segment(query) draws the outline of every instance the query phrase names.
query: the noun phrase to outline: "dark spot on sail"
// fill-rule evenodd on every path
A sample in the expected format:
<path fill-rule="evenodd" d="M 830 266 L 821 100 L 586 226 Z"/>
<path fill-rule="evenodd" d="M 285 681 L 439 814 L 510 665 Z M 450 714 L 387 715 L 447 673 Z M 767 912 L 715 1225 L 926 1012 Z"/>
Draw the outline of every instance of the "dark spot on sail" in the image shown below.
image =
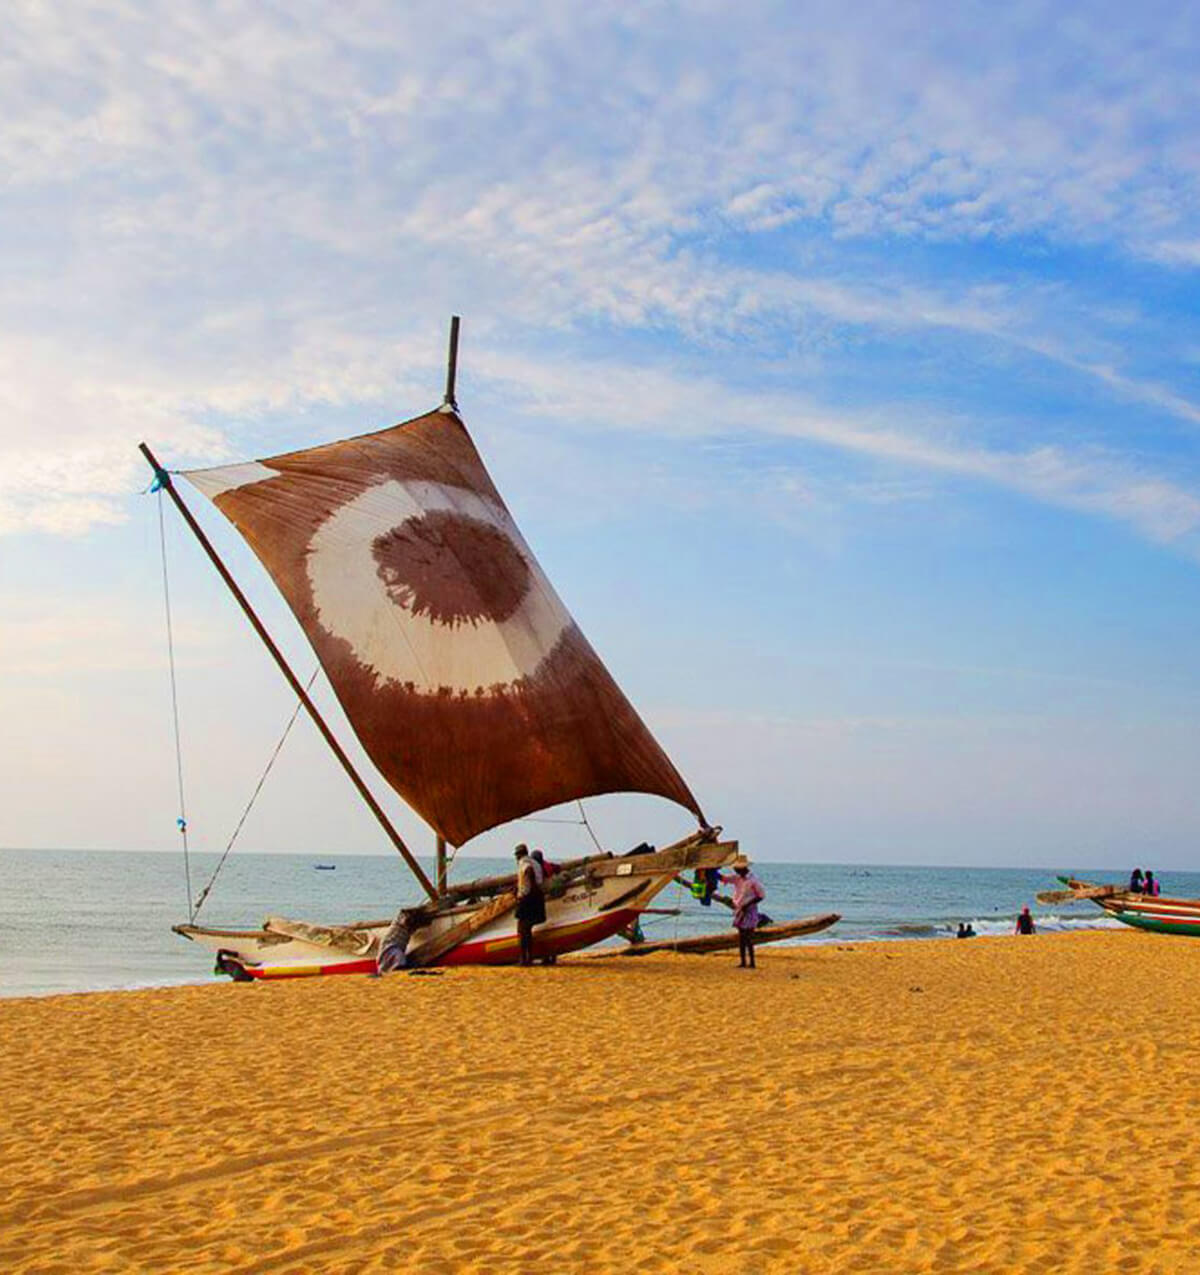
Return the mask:
<path fill-rule="evenodd" d="M 394 602 L 415 614 L 449 626 L 487 621 L 502 622 L 519 608 L 529 587 L 530 571 L 525 559 L 507 535 L 490 523 L 450 511 L 437 510 L 409 519 L 373 541 L 372 550 L 378 573 Z"/>

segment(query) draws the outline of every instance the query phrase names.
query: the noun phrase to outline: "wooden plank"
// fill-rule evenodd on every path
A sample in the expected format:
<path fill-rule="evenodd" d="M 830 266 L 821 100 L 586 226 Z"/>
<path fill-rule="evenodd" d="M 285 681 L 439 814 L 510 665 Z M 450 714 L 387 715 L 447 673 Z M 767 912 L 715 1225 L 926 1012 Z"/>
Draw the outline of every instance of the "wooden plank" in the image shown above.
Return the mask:
<path fill-rule="evenodd" d="M 724 866 L 737 855 L 739 846 L 737 841 L 703 843 L 670 847 L 661 851 L 639 855 L 626 855 L 589 866 L 588 874 L 601 879 L 612 877 L 657 875 L 668 873 L 674 875 L 683 870 Z"/>
<path fill-rule="evenodd" d="M 737 932 L 732 930 L 687 938 L 643 943 L 605 949 L 590 953 L 580 959 L 602 959 L 615 957 L 640 956 L 667 951 L 701 954 L 736 948 L 739 942 Z M 839 913 L 815 915 L 780 924 L 760 927 L 753 932 L 754 945 L 758 945 L 819 932 L 830 927 L 842 918 Z"/>
<path fill-rule="evenodd" d="M 1053 890 L 1040 892 L 1035 896 L 1038 902 L 1052 904 L 1080 900 L 1086 900 L 1110 898 L 1127 892 L 1116 885 L 1087 885 L 1081 884 L 1068 890 Z"/>
<path fill-rule="evenodd" d="M 516 907 L 517 897 L 513 891 L 495 898 L 473 911 L 457 924 L 408 953 L 408 965 L 421 967 L 432 964 L 475 933 Z"/>

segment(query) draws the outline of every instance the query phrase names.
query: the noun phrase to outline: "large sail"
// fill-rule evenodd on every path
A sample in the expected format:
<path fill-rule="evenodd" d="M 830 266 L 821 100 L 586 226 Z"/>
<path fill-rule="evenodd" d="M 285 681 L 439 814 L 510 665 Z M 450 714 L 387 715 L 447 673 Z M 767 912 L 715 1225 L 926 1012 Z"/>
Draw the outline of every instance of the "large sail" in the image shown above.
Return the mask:
<path fill-rule="evenodd" d="M 377 433 L 259 461 L 188 472 L 186 476 L 237 527 L 272 576 L 306 633 L 358 737 L 382 775 L 423 818 L 453 846 L 510 819 L 579 797 L 619 791 L 657 793 L 701 815 L 694 796 L 592 649 L 547 580 L 494 486 L 460 418 L 445 408 Z"/>

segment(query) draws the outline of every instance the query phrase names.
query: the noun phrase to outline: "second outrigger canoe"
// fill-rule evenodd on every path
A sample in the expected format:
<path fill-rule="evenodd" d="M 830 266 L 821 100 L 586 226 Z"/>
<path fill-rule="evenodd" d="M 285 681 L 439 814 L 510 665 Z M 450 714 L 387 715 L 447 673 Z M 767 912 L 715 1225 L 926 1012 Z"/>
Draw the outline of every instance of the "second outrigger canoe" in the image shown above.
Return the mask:
<path fill-rule="evenodd" d="M 1047 891 L 1038 895 L 1039 901 L 1050 903 L 1085 901 L 1093 903 L 1119 922 L 1137 929 L 1166 934 L 1200 937 L 1200 899 L 1189 899 L 1166 896 L 1149 896 L 1133 892 L 1121 885 L 1092 883 L 1068 876 L 1058 877 L 1067 890 Z"/>

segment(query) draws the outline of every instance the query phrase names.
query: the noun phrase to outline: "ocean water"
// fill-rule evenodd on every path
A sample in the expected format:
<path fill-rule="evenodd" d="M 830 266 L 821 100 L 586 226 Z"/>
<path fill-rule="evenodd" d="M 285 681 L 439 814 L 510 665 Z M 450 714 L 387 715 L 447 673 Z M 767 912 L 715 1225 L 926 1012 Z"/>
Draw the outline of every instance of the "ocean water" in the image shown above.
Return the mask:
<path fill-rule="evenodd" d="M 0 997 L 202 982 L 213 978 L 208 952 L 170 932 L 171 925 L 186 919 L 186 892 L 182 856 L 148 853 L 0 850 Z M 1041 930 L 1117 927 L 1093 905 L 1050 908 L 1035 903 L 1036 891 L 1055 888 L 1055 871 L 1071 871 L 1094 880 L 1115 880 L 1119 873 L 1069 864 L 1046 870 L 763 863 L 755 867 L 769 894 L 764 909 L 777 921 L 836 910 L 843 918 L 834 928 L 801 943 L 953 937 L 959 921 L 970 921 L 980 934 L 1009 934 L 1021 905 L 1030 904 Z M 327 923 L 383 918 L 418 896 L 399 858 L 364 856 L 313 857 L 245 854 L 230 857 L 198 919 L 205 925 L 256 928 L 269 913 Z M 658 897 L 657 906 L 681 908 L 679 915 L 643 919 L 648 939 L 680 937 L 728 927 L 730 912 L 716 904 L 705 910 L 673 884 Z M 453 880 L 510 871 L 510 860 L 463 859 Z M 1163 891 L 1187 897 L 1200 896 L 1200 873 L 1164 873 Z M 191 856 L 193 898 L 208 878 L 216 856 Z M 318 862 L 336 865 L 334 870 L 317 870 Z"/>

